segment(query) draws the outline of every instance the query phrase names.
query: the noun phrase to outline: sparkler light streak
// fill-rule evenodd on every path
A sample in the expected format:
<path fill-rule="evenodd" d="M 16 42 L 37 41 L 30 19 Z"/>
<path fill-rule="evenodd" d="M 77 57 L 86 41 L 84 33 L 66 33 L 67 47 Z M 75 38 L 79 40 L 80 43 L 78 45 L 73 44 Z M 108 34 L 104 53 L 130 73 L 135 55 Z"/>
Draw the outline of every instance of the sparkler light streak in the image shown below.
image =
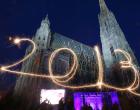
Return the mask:
<path fill-rule="evenodd" d="M 26 56 L 22 59 L 18 61 L 17 62 L 10 65 L 0 67 L 0 71 L 4 72 L 8 72 L 12 74 L 23 75 L 34 77 L 46 78 L 47 80 L 48 78 L 50 79 L 56 84 L 63 87 L 73 89 L 89 88 L 98 87 L 99 89 L 103 89 L 101 88 L 104 87 L 111 89 L 114 89 L 118 91 L 126 91 L 138 96 L 140 96 L 140 93 L 136 92 L 139 86 L 140 80 L 139 72 L 136 67 L 133 63 L 132 59 L 130 55 L 130 54 L 123 50 L 119 49 L 117 49 L 113 52 L 117 53 L 115 54 L 120 53 L 124 55 L 124 57 L 128 60 L 124 61 L 120 61 L 120 64 L 122 69 L 126 69 L 131 68 L 134 72 L 134 79 L 131 84 L 126 87 L 120 88 L 122 87 L 116 87 L 112 85 L 105 83 L 103 79 L 104 75 L 103 65 L 100 52 L 98 47 L 96 45 L 94 48 L 96 54 L 98 66 L 98 70 L 99 70 L 98 74 L 98 78 L 96 83 L 94 84 L 88 84 L 76 86 L 70 85 L 72 86 L 65 84 L 68 82 L 75 76 L 78 66 L 78 60 L 76 55 L 74 51 L 68 48 L 61 48 L 56 50 L 50 55 L 48 68 L 49 70 L 49 75 L 37 74 L 32 73 L 28 73 L 24 72 L 11 70 L 11 68 L 16 66 L 25 61 L 32 56 L 35 52 L 37 47 L 36 46 L 35 42 L 29 39 L 25 38 L 19 39 L 21 38 L 15 38 L 13 41 L 14 44 L 18 45 L 22 42 L 28 42 L 32 44 L 32 51 Z M 66 74 L 62 76 L 58 75 L 54 75 L 52 68 L 53 61 L 56 56 L 62 51 L 66 51 L 72 54 L 73 58 L 73 62 L 71 67 L 69 71 L 66 72 Z M 9 39 L 12 40 L 12 38 Z"/>

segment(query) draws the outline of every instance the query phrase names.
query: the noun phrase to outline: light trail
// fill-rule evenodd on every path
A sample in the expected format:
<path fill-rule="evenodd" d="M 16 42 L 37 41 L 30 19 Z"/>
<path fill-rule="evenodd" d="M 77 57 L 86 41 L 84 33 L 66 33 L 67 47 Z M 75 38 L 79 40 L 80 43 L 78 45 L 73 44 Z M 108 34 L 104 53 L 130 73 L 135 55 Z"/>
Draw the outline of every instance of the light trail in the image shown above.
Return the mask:
<path fill-rule="evenodd" d="M 61 48 L 56 50 L 51 54 L 51 55 L 49 59 L 49 63 L 48 67 L 50 76 L 52 79 L 53 80 L 55 80 L 57 82 L 65 83 L 69 81 L 73 78 L 76 73 L 78 66 L 78 60 L 76 54 L 74 53 L 75 52 L 68 48 Z M 66 75 L 60 76 L 58 78 L 54 79 L 53 76 L 54 78 L 52 66 L 53 62 L 54 59 L 59 52 L 61 52 L 62 51 L 66 51 L 70 52 L 73 56 L 73 60 L 74 58 L 73 63 L 71 69 L 70 68 L 69 72 L 66 73 Z"/>
<path fill-rule="evenodd" d="M 94 48 L 94 52 L 95 50 L 97 60 L 98 68 L 98 75 L 97 82 L 94 84 L 77 85 L 75 86 L 71 85 L 67 85 L 68 82 L 73 79 L 76 74 L 76 72 L 78 68 L 78 60 L 77 56 L 74 51 L 68 48 L 61 48 L 54 51 L 50 56 L 48 63 L 49 64 L 48 67 L 49 75 L 44 75 L 40 73 L 41 74 L 35 73 L 37 74 L 33 73 L 23 72 L 19 71 L 11 70 L 11 68 L 16 66 L 22 63 L 32 56 L 35 52 L 37 47 L 34 41 L 33 41 L 29 39 L 25 38 L 19 39 L 21 38 L 15 38 L 13 41 L 14 44 L 18 45 L 23 42 L 28 42 L 32 45 L 32 49 L 30 53 L 22 59 L 12 64 L 4 66 L 1 66 L 0 69 L 1 72 L 8 72 L 12 74 L 23 75 L 33 77 L 37 77 L 41 78 L 50 79 L 57 85 L 67 88 L 74 89 L 91 88 L 96 87 L 100 89 L 102 89 L 102 87 L 108 88 L 109 89 L 113 89 L 119 91 L 123 91 L 131 93 L 137 96 L 140 96 L 140 93 L 136 92 L 140 85 L 140 79 L 139 72 L 133 63 L 132 59 L 130 55 L 130 54 L 125 51 L 120 49 L 117 49 L 114 51 L 117 55 L 117 53 L 121 53 L 126 59 L 126 61 L 120 61 L 120 64 L 122 69 L 126 69 L 130 68 L 133 70 L 134 74 L 134 79 L 131 84 L 130 84 L 126 87 L 116 87 L 112 85 L 105 83 L 103 79 L 104 75 L 104 71 L 102 59 L 98 46 L 95 46 Z M 72 55 L 73 59 L 73 61 L 72 65 L 69 70 L 70 71 L 67 71 L 65 75 L 54 75 L 52 65 L 55 57 L 62 51 L 64 51 L 68 52 Z M 12 40 L 12 38 L 9 39 Z"/>
<path fill-rule="evenodd" d="M 2 71 L 13 67 L 16 66 L 25 61 L 35 53 L 36 47 L 36 43 L 35 45 L 34 41 L 31 40 L 26 38 L 21 39 L 19 38 L 15 38 L 13 41 L 13 42 L 15 45 L 19 45 L 20 43 L 24 41 L 24 42 L 28 42 L 32 44 L 33 48 L 31 52 L 26 56 L 22 59 L 18 61 L 17 62 L 7 66 L 2 66 L 1 69 Z"/>
<path fill-rule="evenodd" d="M 98 77 L 97 84 L 96 84 L 99 88 L 100 90 L 102 88 L 103 82 L 103 77 L 104 77 L 103 73 L 104 75 L 103 64 L 100 52 L 98 46 L 95 46 L 94 49 L 96 54 L 98 66 L 99 72 L 98 73 Z"/>

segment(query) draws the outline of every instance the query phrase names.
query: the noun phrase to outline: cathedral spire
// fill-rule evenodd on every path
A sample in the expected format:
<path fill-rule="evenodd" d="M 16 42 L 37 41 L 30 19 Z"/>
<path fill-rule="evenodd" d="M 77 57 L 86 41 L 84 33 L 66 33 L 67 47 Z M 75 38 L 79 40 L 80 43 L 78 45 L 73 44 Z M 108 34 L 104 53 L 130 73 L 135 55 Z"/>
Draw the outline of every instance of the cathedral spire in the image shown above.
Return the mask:
<path fill-rule="evenodd" d="M 109 10 L 104 0 L 99 0 L 100 9 L 101 13 L 106 14 Z"/>
<path fill-rule="evenodd" d="M 44 24 L 50 26 L 50 22 L 48 16 L 47 14 L 44 20 L 42 20 L 41 24 L 43 25 Z"/>
<path fill-rule="evenodd" d="M 35 41 L 37 44 L 39 49 L 44 49 L 49 47 L 51 37 L 50 22 L 48 16 L 48 15 L 44 18 L 46 19 L 43 19 L 40 26 L 37 30 L 35 37 Z"/>
<path fill-rule="evenodd" d="M 124 34 L 116 19 L 114 14 L 112 13 L 114 12 L 109 11 L 109 10 L 106 5 L 104 0 L 99 0 L 100 8 L 101 11 L 99 15 L 100 32 L 100 35 L 102 46 L 103 55 L 105 64 L 105 69 L 108 75 L 109 72 L 111 72 L 112 65 L 114 65 L 114 62 L 118 62 L 123 59 L 124 59 L 124 57 L 120 55 L 116 54 L 114 54 L 114 50 L 120 48 L 124 50 L 130 54 L 135 65 L 138 65 L 137 60 L 132 50 L 129 45 L 129 44 L 126 39 Z"/>

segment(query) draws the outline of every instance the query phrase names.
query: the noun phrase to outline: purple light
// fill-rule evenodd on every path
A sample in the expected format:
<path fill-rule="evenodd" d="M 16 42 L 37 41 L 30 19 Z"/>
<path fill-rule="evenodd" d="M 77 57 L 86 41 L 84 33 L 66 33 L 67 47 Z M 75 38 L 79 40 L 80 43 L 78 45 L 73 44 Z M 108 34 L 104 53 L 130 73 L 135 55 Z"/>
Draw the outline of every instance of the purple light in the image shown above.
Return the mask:
<path fill-rule="evenodd" d="M 74 104 L 75 110 L 81 110 L 81 108 L 83 105 L 85 99 L 85 102 L 88 106 L 90 103 L 90 107 L 91 106 L 93 110 L 102 110 L 103 106 L 103 97 L 107 96 L 106 95 L 110 96 L 111 100 L 110 100 L 112 104 L 116 103 L 119 104 L 119 102 L 118 97 L 116 92 L 78 92 L 74 93 Z"/>
<path fill-rule="evenodd" d="M 115 103 L 119 104 L 118 94 L 117 96 L 116 92 L 111 92 L 110 94 L 112 98 L 111 97 L 112 101 L 112 104 L 116 104 Z"/>

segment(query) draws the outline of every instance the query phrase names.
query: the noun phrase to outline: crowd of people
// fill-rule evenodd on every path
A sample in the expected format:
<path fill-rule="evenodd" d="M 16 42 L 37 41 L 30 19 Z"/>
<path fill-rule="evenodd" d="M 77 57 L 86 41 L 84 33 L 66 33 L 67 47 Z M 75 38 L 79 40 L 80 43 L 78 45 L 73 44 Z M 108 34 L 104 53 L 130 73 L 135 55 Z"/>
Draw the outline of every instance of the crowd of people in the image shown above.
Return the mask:
<path fill-rule="evenodd" d="M 66 97 L 64 101 L 64 98 L 62 98 L 59 102 L 59 103 L 55 109 L 54 108 L 53 104 L 52 106 L 51 104 L 48 100 L 44 100 L 39 106 L 36 106 L 36 108 L 32 109 L 29 110 L 75 110 L 74 107 L 74 103 L 72 97 Z M 13 102 L 12 99 L 9 98 L 12 96 L 12 92 L 8 94 L 7 95 L 7 96 L 1 99 L 0 102 L 0 110 L 25 110 L 23 106 L 20 106 L 20 104 L 16 103 Z M 110 107 L 108 107 L 105 101 L 103 103 L 102 110 L 120 110 L 119 107 L 120 106 L 116 103 L 114 104 Z M 82 105 L 81 110 L 101 110 L 97 107 L 93 109 L 90 104 L 84 103 L 83 102 L 83 107 Z"/>
<path fill-rule="evenodd" d="M 55 107 L 55 110 L 74 110 L 73 103 L 74 102 L 70 99 L 64 100 L 64 98 L 61 98 L 58 105 L 56 106 L 58 107 Z M 43 101 L 40 105 L 39 109 L 37 110 L 54 110 L 53 106 L 54 108 L 54 105 L 50 105 L 52 104 L 48 103 L 48 101 L 46 102 L 47 101 Z"/>
<path fill-rule="evenodd" d="M 57 108 L 54 109 L 54 105 L 50 105 L 52 104 L 47 101 L 42 102 L 36 109 L 33 110 L 75 110 L 74 107 L 72 100 L 67 100 L 67 102 L 65 102 L 63 98 L 59 101 L 59 105 L 58 103 Z M 24 110 L 24 109 L 20 107 L 19 108 L 17 103 L 16 108 L 15 107 L 13 108 L 11 104 L 12 103 L 6 100 L 1 100 L 5 102 L 0 102 L 0 110 Z M 118 104 L 112 104 L 114 105 L 110 108 L 109 108 L 104 104 L 102 108 L 102 110 L 120 110 Z M 92 108 L 90 104 L 84 104 L 81 108 L 80 110 L 101 110 L 97 107 L 94 109 Z"/>
<path fill-rule="evenodd" d="M 63 97 L 59 102 L 57 109 L 58 110 L 75 110 L 74 107 L 73 103 L 71 102 L 73 101 L 68 100 L 68 102 L 65 102 Z M 106 103 L 104 103 L 102 109 L 103 110 L 120 110 L 119 107 L 120 106 L 116 103 L 115 103 L 110 107 L 107 106 Z M 38 110 L 54 110 L 51 104 L 47 103 L 45 101 L 41 104 L 41 108 Z M 97 107 L 93 109 L 91 105 L 86 103 L 84 103 L 83 106 L 81 106 L 80 110 L 101 110 Z"/>

